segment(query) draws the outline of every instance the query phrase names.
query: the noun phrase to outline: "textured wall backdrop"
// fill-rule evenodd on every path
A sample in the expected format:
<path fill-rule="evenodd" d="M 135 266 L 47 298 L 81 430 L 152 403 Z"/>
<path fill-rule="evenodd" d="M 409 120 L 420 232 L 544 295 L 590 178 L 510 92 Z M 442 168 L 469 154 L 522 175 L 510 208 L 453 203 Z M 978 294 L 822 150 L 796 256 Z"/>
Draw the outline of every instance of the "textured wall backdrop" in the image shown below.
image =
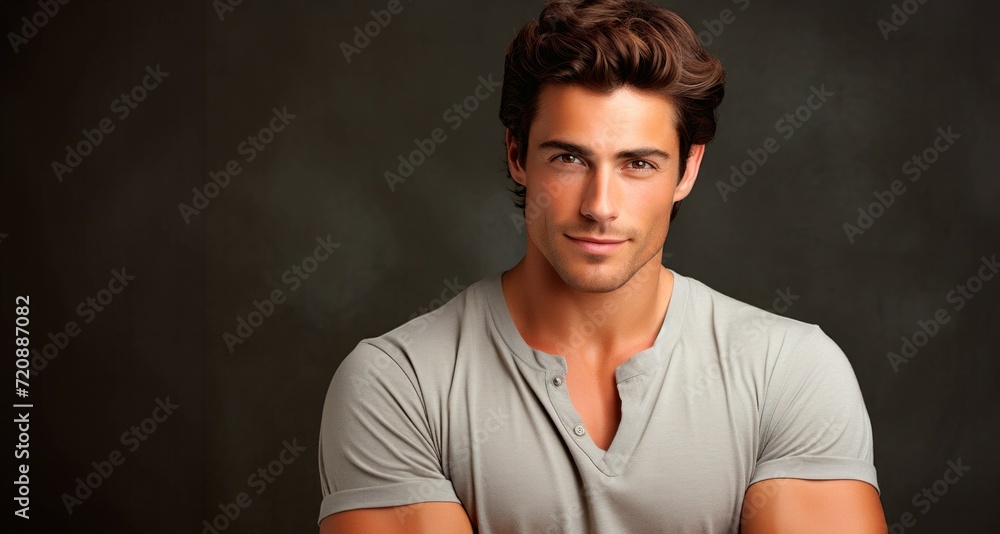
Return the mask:
<path fill-rule="evenodd" d="M 10 394 L 14 431 L 6 434 L 15 454 L 11 493 L 29 492 L 29 520 L 14 517 L 19 532 L 205 532 L 212 521 L 225 532 L 313 532 L 321 498 L 316 457 L 322 400 L 335 369 L 360 339 L 390 330 L 486 275 L 512 267 L 524 252 L 526 238 L 503 173 L 502 129 L 497 118 L 504 48 L 519 27 L 540 11 L 541 1 L 308 1 L 99 2 L 35 0 L 4 3 L 0 242 L 3 342 L 12 356 L 8 379 L 16 377 L 17 320 L 28 323 L 31 378 Z M 683 14 L 729 71 L 718 137 L 708 148 L 699 182 L 672 225 L 664 263 L 737 299 L 820 326 L 842 347 L 854 366 L 872 418 L 882 501 L 893 532 L 978 531 L 996 525 L 998 412 L 999 188 L 997 177 L 998 65 L 995 53 L 996 3 L 899 0 L 828 2 L 713 0 L 661 2 Z M 27 485 L 17 483 L 21 464 L 28 466 Z"/>

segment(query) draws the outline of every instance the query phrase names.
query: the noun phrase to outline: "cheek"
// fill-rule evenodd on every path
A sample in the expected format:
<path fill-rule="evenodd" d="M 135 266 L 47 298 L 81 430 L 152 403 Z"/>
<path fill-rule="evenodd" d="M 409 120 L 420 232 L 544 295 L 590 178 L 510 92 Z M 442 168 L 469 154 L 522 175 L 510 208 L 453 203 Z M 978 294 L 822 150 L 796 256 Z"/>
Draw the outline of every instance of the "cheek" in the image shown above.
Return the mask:
<path fill-rule="evenodd" d="M 548 213 L 550 219 L 558 219 L 579 210 L 579 206 L 574 204 L 579 197 L 579 193 L 576 189 L 580 183 L 579 179 L 567 173 L 551 173 L 540 177 L 537 181 L 538 187 L 533 199 L 537 209 Z"/>
<path fill-rule="evenodd" d="M 631 205 L 636 206 L 636 216 L 645 219 L 659 219 L 663 217 L 669 218 L 669 211 L 674 202 L 675 184 L 668 178 L 642 184 L 631 191 L 632 199 Z"/>
<path fill-rule="evenodd" d="M 553 221 L 557 222 L 564 217 L 566 196 L 565 189 L 553 188 L 541 180 L 535 179 L 529 187 L 525 202 L 525 222 L 530 232 L 536 236 L 546 232 L 547 227 L 553 226 Z"/>

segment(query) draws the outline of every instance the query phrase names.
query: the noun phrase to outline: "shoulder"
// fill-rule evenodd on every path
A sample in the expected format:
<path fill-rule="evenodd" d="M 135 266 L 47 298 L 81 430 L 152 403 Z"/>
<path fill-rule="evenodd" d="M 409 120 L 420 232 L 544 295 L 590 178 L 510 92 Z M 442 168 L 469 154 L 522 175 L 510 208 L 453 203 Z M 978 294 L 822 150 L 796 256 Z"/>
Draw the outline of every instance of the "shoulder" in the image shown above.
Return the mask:
<path fill-rule="evenodd" d="M 419 374 L 433 371 L 444 376 L 454 367 L 458 346 L 463 335 L 469 335 L 471 328 L 485 330 L 485 320 L 488 320 L 487 285 L 495 275 L 489 275 L 467 286 L 450 282 L 446 285 L 454 292 L 450 299 L 434 297 L 429 306 L 431 310 L 411 316 L 407 321 L 380 335 L 362 338 L 340 366 L 358 365 L 358 360 L 386 358 L 397 365 L 413 380 L 417 380 Z"/>
<path fill-rule="evenodd" d="M 793 391 L 803 387 L 820 391 L 836 392 L 836 396 L 858 396 L 858 383 L 850 360 L 838 344 L 817 324 L 802 321 L 734 299 L 694 279 L 688 278 L 690 294 L 688 314 L 692 315 L 685 320 L 685 331 L 701 332 L 693 337 L 700 346 L 715 346 L 720 353 L 719 357 L 738 368 L 747 376 L 752 376 L 759 393 L 770 392 L 763 397 L 770 398 L 785 390 Z M 794 303 L 797 298 L 787 287 L 775 292 L 776 298 L 772 305 L 774 309 L 790 313 L 794 311 Z"/>
<path fill-rule="evenodd" d="M 777 312 L 789 313 L 798 297 L 788 288 L 777 288 L 771 311 L 736 299 L 692 277 L 685 277 L 688 293 L 685 329 L 691 329 L 704 335 L 732 350 L 757 354 L 783 352 L 791 349 L 803 343 L 813 343 L 826 336 L 818 325 L 798 320 Z"/>

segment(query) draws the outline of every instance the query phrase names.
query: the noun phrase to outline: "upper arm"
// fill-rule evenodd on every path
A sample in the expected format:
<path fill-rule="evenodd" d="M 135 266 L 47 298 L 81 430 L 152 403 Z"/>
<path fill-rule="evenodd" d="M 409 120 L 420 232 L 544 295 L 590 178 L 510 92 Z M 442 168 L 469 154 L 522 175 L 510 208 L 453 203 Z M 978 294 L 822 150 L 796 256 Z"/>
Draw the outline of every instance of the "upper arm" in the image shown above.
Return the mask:
<path fill-rule="evenodd" d="M 820 534 L 848 532 L 862 534 L 886 534 L 887 526 L 878 493 L 872 485 L 858 480 L 809 480 L 785 478 L 776 478 L 761 481 L 751 485 L 746 492 L 741 517 L 741 534 L 777 534 L 807 532 Z"/>
<path fill-rule="evenodd" d="M 820 480 L 851 479 L 866 482 L 878 490 L 871 421 L 856 377 L 850 362 L 839 346 L 814 324 L 811 332 L 779 356 L 765 394 L 760 424 L 760 443 L 755 467 L 748 485 L 774 478 Z"/>
<path fill-rule="evenodd" d="M 873 455 L 873 441 L 871 424 L 857 379 L 845 354 L 817 325 L 812 331 L 780 357 L 767 389 L 761 421 L 760 448 L 755 469 L 745 493 L 741 521 L 743 532 L 833 532 L 885 533 L 886 529 L 884 514 L 880 501 Z"/>
<path fill-rule="evenodd" d="M 398 361 L 372 343 L 362 341 L 344 360 L 335 372 L 324 404 L 319 437 L 319 473 L 323 496 L 318 520 L 335 515 L 334 522 L 360 520 L 400 524 L 400 518 L 416 521 L 422 519 L 424 507 L 406 507 L 401 514 L 390 510 L 409 505 L 438 502 L 425 508 L 436 512 L 444 502 L 453 504 L 448 510 L 464 510 L 442 465 L 439 434 L 428 415 L 417 376 L 404 358 Z"/>
<path fill-rule="evenodd" d="M 449 502 L 424 502 L 410 505 L 392 507 L 348 510 L 330 515 L 323 519 L 320 525 L 320 534 L 365 534 L 369 533 L 400 534 L 472 534 L 473 530 L 468 516 L 461 504 Z"/>

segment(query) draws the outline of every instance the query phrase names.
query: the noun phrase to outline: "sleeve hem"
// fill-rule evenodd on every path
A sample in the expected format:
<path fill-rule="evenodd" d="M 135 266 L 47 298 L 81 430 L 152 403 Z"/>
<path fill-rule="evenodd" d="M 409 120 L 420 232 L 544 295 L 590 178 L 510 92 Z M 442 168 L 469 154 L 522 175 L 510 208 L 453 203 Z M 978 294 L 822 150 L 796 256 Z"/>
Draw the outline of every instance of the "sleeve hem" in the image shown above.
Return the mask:
<path fill-rule="evenodd" d="M 319 518 L 317 524 L 321 523 L 324 518 L 338 512 L 355 509 L 400 506 L 425 502 L 455 502 L 461 504 L 450 481 L 446 479 L 438 480 L 415 480 L 404 482 L 370 487 L 342 490 L 325 496 L 321 502 Z"/>
<path fill-rule="evenodd" d="M 774 478 L 791 478 L 821 480 L 844 479 L 854 479 L 869 483 L 881 495 L 877 480 L 877 470 L 871 463 L 854 458 L 839 457 L 797 456 L 795 457 L 785 457 L 764 462 L 757 466 L 748 485 L 762 480 Z"/>

